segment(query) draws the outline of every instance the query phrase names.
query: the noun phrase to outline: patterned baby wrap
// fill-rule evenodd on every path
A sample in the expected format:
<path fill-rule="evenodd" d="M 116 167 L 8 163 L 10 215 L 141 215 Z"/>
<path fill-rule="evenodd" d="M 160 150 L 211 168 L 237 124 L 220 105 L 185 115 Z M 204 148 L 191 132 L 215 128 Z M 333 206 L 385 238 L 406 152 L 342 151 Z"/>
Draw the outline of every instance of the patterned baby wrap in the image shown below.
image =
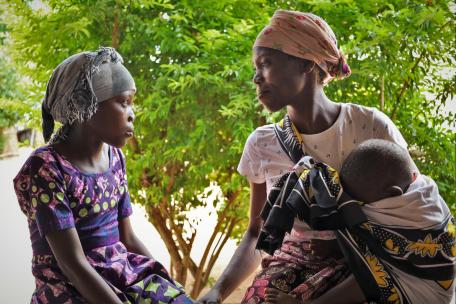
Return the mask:
<path fill-rule="evenodd" d="M 398 225 L 386 227 L 380 223 L 369 220 L 363 211 L 363 203 L 353 199 L 343 192 L 337 171 L 323 163 L 315 163 L 309 156 L 297 161 L 296 170 L 287 173 L 273 186 L 261 214 L 264 222 L 256 247 L 271 254 L 281 247 L 285 234 L 291 231 L 295 217 L 305 222 L 314 229 L 319 230 L 333 229 L 337 231 L 338 242 L 354 275 L 368 300 L 380 303 L 411 303 L 407 292 L 400 283 L 397 269 L 414 277 L 416 288 L 420 288 L 421 279 L 436 281 L 435 287 L 447 290 L 454 285 L 456 246 L 456 233 L 455 220 L 449 212 L 444 212 L 439 224 L 429 229 L 412 229 Z M 298 146 L 293 130 L 288 127 L 288 132 L 282 128 L 288 124 L 283 122 L 275 129 L 284 145 L 294 142 L 294 147 Z M 292 144 L 291 153 L 295 151 Z"/>

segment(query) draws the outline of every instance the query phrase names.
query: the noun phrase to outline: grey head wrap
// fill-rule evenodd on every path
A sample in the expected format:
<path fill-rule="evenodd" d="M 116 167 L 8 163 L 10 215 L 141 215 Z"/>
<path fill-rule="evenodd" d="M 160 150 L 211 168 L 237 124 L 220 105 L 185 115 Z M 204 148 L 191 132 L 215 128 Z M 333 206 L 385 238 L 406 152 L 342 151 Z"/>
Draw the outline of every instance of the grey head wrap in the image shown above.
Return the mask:
<path fill-rule="evenodd" d="M 65 139 L 70 129 L 71 125 L 75 122 L 83 122 L 88 120 L 94 115 L 98 108 L 98 103 L 109 99 L 125 91 L 132 90 L 136 90 L 134 80 L 128 71 L 123 65 L 123 59 L 113 48 L 103 47 L 95 52 L 84 52 L 76 54 L 64 60 L 54 71 L 47 85 L 45 96 L 42 103 L 42 123 L 43 135 L 46 142 L 53 143 L 61 139 Z M 54 120 L 62 123 L 62 126 L 51 139 L 54 128 Z"/>

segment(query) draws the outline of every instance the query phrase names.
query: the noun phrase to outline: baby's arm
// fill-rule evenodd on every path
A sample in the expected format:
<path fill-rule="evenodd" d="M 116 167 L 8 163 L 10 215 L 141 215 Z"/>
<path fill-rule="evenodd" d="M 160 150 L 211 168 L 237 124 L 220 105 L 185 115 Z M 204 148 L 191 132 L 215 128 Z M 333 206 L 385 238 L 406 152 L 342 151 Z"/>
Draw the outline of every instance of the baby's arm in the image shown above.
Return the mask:
<path fill-rule="evenodd" d="M 90 303 L 110 303 L 122 304 L 120 300 L 104 280 L 88 262 L 85 256 L 77 233 L 74 228 L 64 230 L 56 231 L 46 234 L 46 239 L 49 244 L 61 270 L 84 298 Z"/>
<path fill-rule="evenodd" d="M 132 228 L 131 223 L 128 216 L 120 220 L 119 221 L 119 225 L 120 241 L 124 244 L 128 251 L 134 253 L 152 258 L 152 255 L 144 245 L 137 237 Z"/>

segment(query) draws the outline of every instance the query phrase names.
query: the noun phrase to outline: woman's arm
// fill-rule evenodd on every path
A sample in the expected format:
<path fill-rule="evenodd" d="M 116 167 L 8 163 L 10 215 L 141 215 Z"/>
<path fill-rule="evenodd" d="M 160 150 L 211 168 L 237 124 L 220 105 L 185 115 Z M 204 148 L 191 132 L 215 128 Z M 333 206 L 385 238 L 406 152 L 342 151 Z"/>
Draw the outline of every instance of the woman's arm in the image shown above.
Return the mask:
<path fill-rule="evenodd" d="M 260 232 L 262 222 L 260 217 L 260 213 L 266 200 L 266 183 L 257 184 L 250 182 L 250 215 L 249 226 L 240 243 L 224 272 L 214 286 L 206 295 L 199 299 L 199 303 L 219 303 L 229 295 L 244 280 L 257 268 L 261 260 L 260 253 L 254 249 Z"/>
<path fill-rule="evenodd" d="M 90 303 L 97 303 L 122 304 L 120 300 L 104 280 L 88 262 L 85 256 L 77 233 L 75 229 L 71 229 L 56 231 L 46 234 L 46 238 L 61 270 L 84 298 Z"/>
<path fill-rule="evenodd" d="M 119 225 L 120 241 L 124 244 L 128 251 L 134 253 L 152 258 L 152 255 L 144 245 L 137 237 L 132 228 L 131 223 L 129 217 L 125 217 L 119 221 Z"/>

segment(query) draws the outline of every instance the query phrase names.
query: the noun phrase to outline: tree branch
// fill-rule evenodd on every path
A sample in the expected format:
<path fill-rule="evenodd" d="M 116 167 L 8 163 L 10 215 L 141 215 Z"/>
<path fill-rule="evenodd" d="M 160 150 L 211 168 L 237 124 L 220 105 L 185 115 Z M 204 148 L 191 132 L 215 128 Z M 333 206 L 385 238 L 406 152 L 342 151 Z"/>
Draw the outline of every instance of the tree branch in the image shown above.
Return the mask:
<path fill-rule="evenodd" d="M 408 77 L 404 82 L 402 85 L 401 89 L 396 98 L 396 100 L 393 106 L 393 109 L 391 113 L 391 119 L 394 121 L 396 117 L 396 113 L 399 106 L 401 102 L 401 100 L 404 94 L 409 87 L 412 82 L 412 78 Z M 416 61 L 411 69 L 411 74 L 413 74 L 418 66 L 418 65 L 427 52 L 423 51 L 420 56 Z"/>
<path fill-rule="evenodd" d="M 162 238 L 168 250 L 172 260 L 177 262 L 181 262 L 182 260 L 181 256 L 180 256 L 178 247 L 176 246 L 174 241 L 172 237 L 172 232 L 166 226 L 165 220 L 161 214 L 159 209 L 153 206 L 147 205 L 146 207 L 146 211 L 149 215 L 149 219 L 154 226 L 157 230 Z"/>
<path fill-rule="evenodd" d="M 116 49 L 118 48 L 119 44 L 119 38 L 120 34 L 119 27 L 119 4 L 117 0 L 116 3 L 114 10 L 114 21 L 112 33 L 111 38 L 111 46 Z"/>
<path fill-rule="evenodd" d="M 236 199 L 240 193 L 240 190 L 237 191 L 228 196 L 228 201 L 224 209 L 221 213 L 218 218 L 217 223 L 211 236 L 206 247 L 201 260 L 197 275 L 200 275 L 204 270 L 205 264 L 211 248 L 217 234 L 219 233 L 221 225 L 223 224 L 229 209 Z"/>
<path fill-rule="evenodd" d="M 233 230 L 235 225 L 238 221 L 233 217 L 231 220 L 231 222 L 227 231 L 224 235 L 223 240 L 220 244 L 220 246 L 214 251 L 216 252 L 212 254 L 205 272 L 198 290 L 196 291 L 197 293 L 196 297 L 201 291 L 204 286 L 207 282 L 214 265 L 218 258 L 222 250 L 229 238 Z"/>
<path fill-rule="evenodd" d="M 221 231 L 221 227 L 226 221 L 227 214 L 233 205 L 240 193 L 240 190 L 229 193 L 227 200 L 228 201 L 224 209 L 219 216 L 216 226 L 214 230 L 206 247 L 199 265 L 197 273 L 193 276 L 195 280 L 191 294 L 192 297 L 196 298 L 199 294 L 207 282 L 209 276 L 214 264 L 218 257 L 222 249 L 231 235 L 235 222 L 234 218 L 230 218 L 230 225 L 225 225 L 225 228 L 229 226 L 228 231 Z M 213 250 L 211 251 L 215 239 L 217 235 L 221 235 L 220 236 L 215 245 Z M 207 259 L 209 255 L 209 252 L 211 252 L 207 268 L 205 265 Z M 224 240 L 220 243 L 221 237 L 224 237 Z"/>

